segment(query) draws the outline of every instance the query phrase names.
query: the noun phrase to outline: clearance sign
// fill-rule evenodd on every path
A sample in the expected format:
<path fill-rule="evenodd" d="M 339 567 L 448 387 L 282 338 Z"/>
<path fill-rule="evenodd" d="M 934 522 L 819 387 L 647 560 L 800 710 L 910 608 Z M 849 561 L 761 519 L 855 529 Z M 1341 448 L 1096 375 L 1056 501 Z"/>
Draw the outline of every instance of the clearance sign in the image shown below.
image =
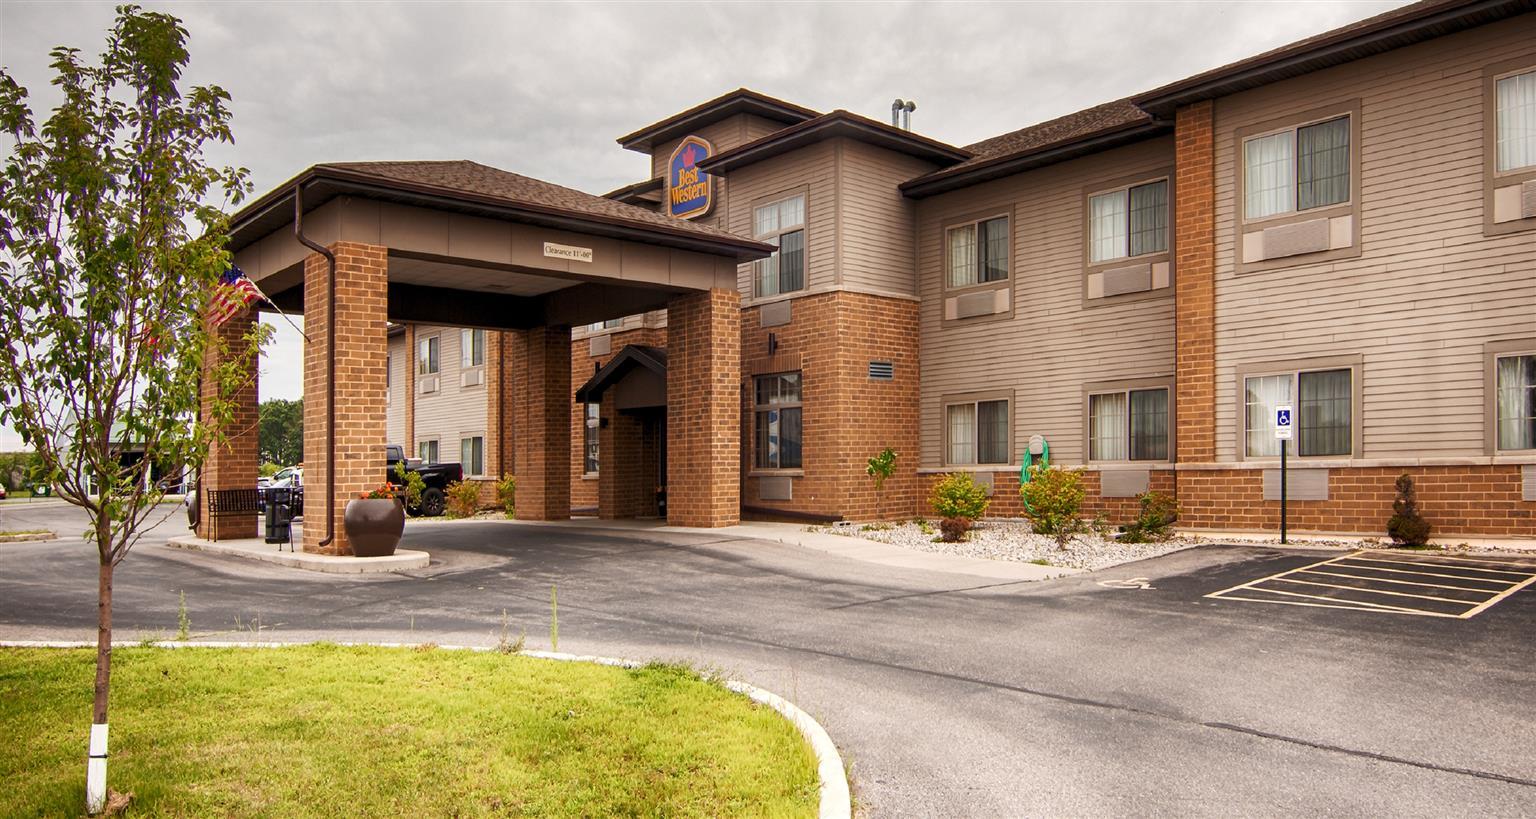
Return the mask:
<path fill-rule="evenodd" d="M 712 177 L 701 170 L 696 164 L 706 159 L 713 153 L 711 144 L 700 137 L 689 136 L 684 138 L 670 156 L 666 180 L 667 214 L 678 218 L 693 218 L 708 212 L 711 206 L 713 189 Z"/>

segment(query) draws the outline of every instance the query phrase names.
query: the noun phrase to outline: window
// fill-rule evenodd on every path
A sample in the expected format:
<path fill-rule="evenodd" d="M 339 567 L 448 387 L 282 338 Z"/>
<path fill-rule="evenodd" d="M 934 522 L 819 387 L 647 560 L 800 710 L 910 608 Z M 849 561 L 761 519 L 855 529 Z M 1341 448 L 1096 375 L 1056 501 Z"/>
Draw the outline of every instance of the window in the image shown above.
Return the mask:
<path fill-rule="evenodd" d="M 461 438 L 461 448 L 460 461 L 464 475 L 469 476 L 480 476 L 484 474 L 484 439 L 480 436 Z"/>
<path fill-rule="evenodd" d="M 1496 137 L 1496 170 L 1502 172 L 1536 167 L 1536 70 L 1498 79 L 1495 85 L 1497 114 Z"/>
<path fill-rule="evenodd" d="M 774 245 L 778 248 L 770 257 L 753 262 L 756 296 L 769 296 L 801 290 L 805 287 L 805 195 L 796 195 L 754 208 L 754 237 Z"/>
<path fill-rule="evenodd" d="M 600 405 L 595 403 L 585 403 L 583 440 L 584 456 L 584 473 L 590 475 L 597 474 L 599 470 L 599 449 Z"/>
<path fill-rule="evenodd" d="M 1536 354 L 1498 356 L 1495 361 L 1496 395 L 1496 449 L 1500 451 L 1536 449 Z"/>
<path fill-rule="evenodd" d="M 1292 404 L 1295 414 L 1296 453 L 1302 456 L 1348 456 L 1353 454 L 1353 369 L 1344 368 L 1248 377 L 1244 379 L 1244 398 L 1246 441 L 1245 454 L 1249 457 L 1279 457 L 1281 444 L 1274 436 L 1274 415 L 1276 406 Z"/>
<path fill-rule="evenodd" d="M 1089 200 L 1090 260 L 1094 263 L 1167 251 L 1168 184 L 1165 179 L 1092 196 Z"/>
<path fill-rule="evenodd" d="M 436 464 L 438 461 L 438 441 L 434 440 L 426 440 L 418 443 L 419 459 L 425 464 Z"/>
<path fill-rule="evenodd" d="M 463 329 L 461 333 L 461 355 L 463 368 L 481 367 L 485 362 L 485 331 L 481 329 Z"/>
<path fill-rule="evenodd" d="M 423 375 L 431 375 L 439 373 L 439 337 L 435 335 L 422 338 L 418 343 L 418 374 Z"/>
<path fill-rule="evenodd" d="M 796 372 L 762 376 L 755 378 L 755 401 L 756 467 L 760 469 L 797 469 L 802 467 L 802 431 L 801 374 Z"/>
<path fill-rule="evenodd" d="M 1254 219 L 1350 202 L 1350 116 L 1344 116 L 1282 132 L 1248 139 L 1243 142 L 1245 218 Z"/>
<path fill-rule="evenodd" d="M 623 322 L 623 318 L 607 320 L 590 324 L 587 328 L 589 332 L 598 332 L 609 329 L 614 329 L 620 327 Z"/>
<path fill-rule="evenodd" d="M 1008 400 L 985 400 L 974 402 L 951 404 L 946 407 L 947 451 L 946 463 L 958 465 L 973 464 L 1007 464 L 1010 458 Z"/>
<path fill-rule="evenodd" d="M 1166 387 L 1095 394 L 1089 396 L 1089 460 L 1094 461 L 1141 460 L 1168 460 L 1169 391 Z"/>
<path fill-rule="evenodd" d="M 949 269 L 948 274 L 949 287 L 956 288 L 1006 280 L 1009 275 L 1009 233 L 1007 217 L 998 217 L 949 228 L 946 232 Z"/>

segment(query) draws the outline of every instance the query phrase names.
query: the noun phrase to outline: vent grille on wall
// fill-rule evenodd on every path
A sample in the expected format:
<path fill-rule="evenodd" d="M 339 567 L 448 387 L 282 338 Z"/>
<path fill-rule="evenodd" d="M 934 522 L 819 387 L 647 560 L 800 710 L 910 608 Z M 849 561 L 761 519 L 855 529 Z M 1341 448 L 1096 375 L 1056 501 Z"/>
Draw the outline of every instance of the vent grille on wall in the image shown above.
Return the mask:
<path fill-rule="evenodd" d="M 868 367 L 868 372 L 870 380 L 878 380 L 889 381 L 894 379 L 894 366 L 892 362 L 886 361 L 870 361 Z"/>

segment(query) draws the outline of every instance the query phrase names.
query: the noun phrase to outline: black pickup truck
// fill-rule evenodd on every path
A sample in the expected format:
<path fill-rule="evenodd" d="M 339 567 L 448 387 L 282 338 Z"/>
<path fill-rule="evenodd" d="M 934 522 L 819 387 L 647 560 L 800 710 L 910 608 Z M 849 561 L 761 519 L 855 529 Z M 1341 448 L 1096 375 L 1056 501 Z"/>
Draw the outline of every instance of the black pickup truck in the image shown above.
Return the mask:
<path fill-rule="evenodd" d="M 424 464 L 418 460 L 405 458 L 403 446 L 397 445 L 386 445 L 387 472 L 386 481 L 398 484 L 397 465 L 403 461 L 408 472 L 419 474 L 425 486 L 419 505 L 407 508 L 407 512 L 413 516 L 438 516 L 444 513 L 446 501 L 446 489 L 449 484 L 462 480 L 463 476 L 462 466 L 457 463 Z"/>

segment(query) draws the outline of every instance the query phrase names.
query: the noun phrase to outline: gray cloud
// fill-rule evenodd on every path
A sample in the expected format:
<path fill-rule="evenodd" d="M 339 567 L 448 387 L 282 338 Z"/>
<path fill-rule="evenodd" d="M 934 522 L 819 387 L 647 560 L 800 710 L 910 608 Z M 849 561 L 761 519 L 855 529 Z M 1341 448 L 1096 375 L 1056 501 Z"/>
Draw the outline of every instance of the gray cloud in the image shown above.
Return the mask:
<path fill-rule="evenodd" d="M 614 138 L 734 87 L 747 86 L 821 110 L 843 108 L 884 119 L 893 96 L 917 100 L 915 130 L 960 145 L 1149 88 L 1401 5 L 1386 2 L 810 3 L 364 3 L 254 2 L 145 4 L 181 16 L 192 35 L 191 83 L 217 82 L 233 94 L 237 145 L 213 156 L 248 167 L 263 192 L 318 161 L 467 158 L 597 193 L 644 178 L 649 168 L 643 156 L 618 149 Z M 40 99 L 50 102 L 46 50 L 63 43 L 95 54 L 114 12 L 112 3 L 7 3 L 0 5 L 0 61 Z M 297 333 L 282 335 L 263 383 L 264 396 L 294 396 L 300 389 Z"/>

